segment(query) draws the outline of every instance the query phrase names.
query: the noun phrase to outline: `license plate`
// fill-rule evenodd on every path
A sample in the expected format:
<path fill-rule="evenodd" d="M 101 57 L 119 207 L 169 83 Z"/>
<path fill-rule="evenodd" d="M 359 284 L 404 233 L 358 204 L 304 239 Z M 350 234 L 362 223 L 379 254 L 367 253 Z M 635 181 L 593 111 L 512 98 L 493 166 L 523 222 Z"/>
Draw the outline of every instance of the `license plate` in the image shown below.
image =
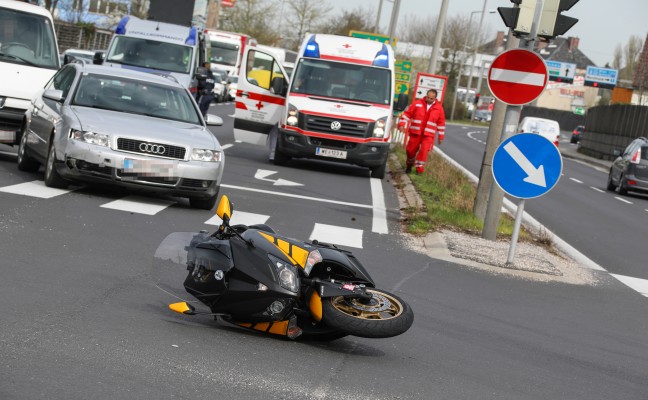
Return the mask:
<path fill-rule="evenodd" d="M 151 177 L 175 177 L 177 169 L 177 162 L 168 160 L 148 160 L 126 159 L 124 161 L 123 176 L 133 178 L 142 176 Z"/>
<path fill-rule="evenodd" d="M 346 159 L 347 157 L 347 152 L 342 150 L 330 149 L 318 147 L 316 149 L 316 155 L 320 156 L 336 158 L 341 159 Z"/>
<path fill-rule="evenodd" d="M 12 131 L 0 130 L 0 141 L 7 142 L 5 141 L 14 142 L 15 138 L 15 131 Z"/>

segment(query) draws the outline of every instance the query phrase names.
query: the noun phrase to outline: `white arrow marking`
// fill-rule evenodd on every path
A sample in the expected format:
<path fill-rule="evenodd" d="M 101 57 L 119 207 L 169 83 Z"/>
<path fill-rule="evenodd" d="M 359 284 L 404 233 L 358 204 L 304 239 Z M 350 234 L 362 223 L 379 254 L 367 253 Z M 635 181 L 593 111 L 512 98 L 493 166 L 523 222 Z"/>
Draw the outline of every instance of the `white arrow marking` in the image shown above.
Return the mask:
<path fill-rule="evenodd" d="M 278 172 L 276 171 L 272 171 L 268 170 L 258 169 L 254 176 L 256 180 L 257 179 L 265 181 L 273 182 L 273 185 L 278 186 L 303 186 L 303 184 L 286 180 L 280 178 L 276 180 L 266 178 Z"/>
<path fill-rule="evenodd" d="M 504 149 L 522 169 L 528 176 L 524 180 L 525 182 L 539 186 L 546 187 L 546 184 L 543 164 L 536 168 L 532 164 L 521 151 L 517 148 L 513 142 L 509 142 L 504 147 Z"/>

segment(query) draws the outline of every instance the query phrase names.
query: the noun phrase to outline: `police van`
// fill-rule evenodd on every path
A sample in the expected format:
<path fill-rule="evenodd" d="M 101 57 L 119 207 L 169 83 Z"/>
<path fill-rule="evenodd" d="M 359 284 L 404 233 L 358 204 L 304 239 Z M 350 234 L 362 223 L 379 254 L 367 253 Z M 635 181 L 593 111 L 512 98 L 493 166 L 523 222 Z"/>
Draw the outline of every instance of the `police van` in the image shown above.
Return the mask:
<path fill-rule="evenodd" d="M 45 8 L 24 2 L 9 0 L 0 0 L 0 143 L 12 145 L 19 143 L 26 126 L 25 112 L 30 106 L 31 100 L 45 85 L 60 67 L 60 63 L 58 49 L 52 16 Z"/>
<path fill-rule="evenodd" d="M 198 67 L 202 67 L 203 63 L 209 60 L 209 47 L 208 39 L 200 28 L 184 26 L 149 20 L 144 20 L 131 16 L 124 16 L 118 24 L 105 56 L 104 64 L 110 66 L 131 69 L 153 73 L 171 75 L 194 94 L 197 90 L 197 80 L 196 76 Z"/>
<path fill-rule="evenodd" d="M 391 129 L 393 121 L 395 82 L 394 55 L 391 46 L 375 41 L 351 37 L 321 34 L 307 34 L 299 50 L 294 72 L 289 81 L 280 60 L 272 52 L 253 47 L 246 51 L 239 73 L 234 127 L 235 139 L 270 146 L 270 158 L 276 164 L 283 164 L 292 158 L 308 158 L 348 163 L 370 168 L 372 178 L 384 178 L 391 137 Z M 395 108 L 403 110 L 407 103 L 407 95 L 401 95 Z"/>

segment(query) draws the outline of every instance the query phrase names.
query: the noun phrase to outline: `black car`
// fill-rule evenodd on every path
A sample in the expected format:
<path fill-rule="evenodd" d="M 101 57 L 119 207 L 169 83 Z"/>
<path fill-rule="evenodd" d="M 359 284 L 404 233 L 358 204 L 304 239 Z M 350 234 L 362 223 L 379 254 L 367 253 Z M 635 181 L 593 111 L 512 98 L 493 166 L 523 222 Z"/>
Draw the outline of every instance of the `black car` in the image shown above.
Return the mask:
<path fill-rule="evenodd" d="M 585 129 L 585 125 L 578 125 L 572 132 L 570 142 L 575 144 L 580 142 L 582 135 Z"/>
<path fill-rule="evenodd" d="M 625 149 L 623 153 L 615 160 L 611 166 L 607 182 L 607 190 L 615 190 L 620 194 L 625 194 L 629 191 L 636 191 L 648 193 L 648 139 L 644 137 L 639 137 L 631 142 Z"/>

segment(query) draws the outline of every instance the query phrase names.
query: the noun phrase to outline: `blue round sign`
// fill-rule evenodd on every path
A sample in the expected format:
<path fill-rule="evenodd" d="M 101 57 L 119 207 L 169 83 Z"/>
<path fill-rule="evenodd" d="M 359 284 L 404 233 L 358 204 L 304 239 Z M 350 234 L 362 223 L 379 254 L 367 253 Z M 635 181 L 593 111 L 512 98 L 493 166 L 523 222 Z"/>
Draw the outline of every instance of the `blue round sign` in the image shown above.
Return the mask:
<path fill-rule="evenodd" d="M 562 174 L 562 158 L 556 145 L 549 140 L 538 134 L 528 133 L 519 133 L 507 139 L 499 145 L 494 154 L 492 164 L 492 170 L 495 181 L 504 192 L 514 197 L 526 199 L 542 196 L 554 187 Z"/>

